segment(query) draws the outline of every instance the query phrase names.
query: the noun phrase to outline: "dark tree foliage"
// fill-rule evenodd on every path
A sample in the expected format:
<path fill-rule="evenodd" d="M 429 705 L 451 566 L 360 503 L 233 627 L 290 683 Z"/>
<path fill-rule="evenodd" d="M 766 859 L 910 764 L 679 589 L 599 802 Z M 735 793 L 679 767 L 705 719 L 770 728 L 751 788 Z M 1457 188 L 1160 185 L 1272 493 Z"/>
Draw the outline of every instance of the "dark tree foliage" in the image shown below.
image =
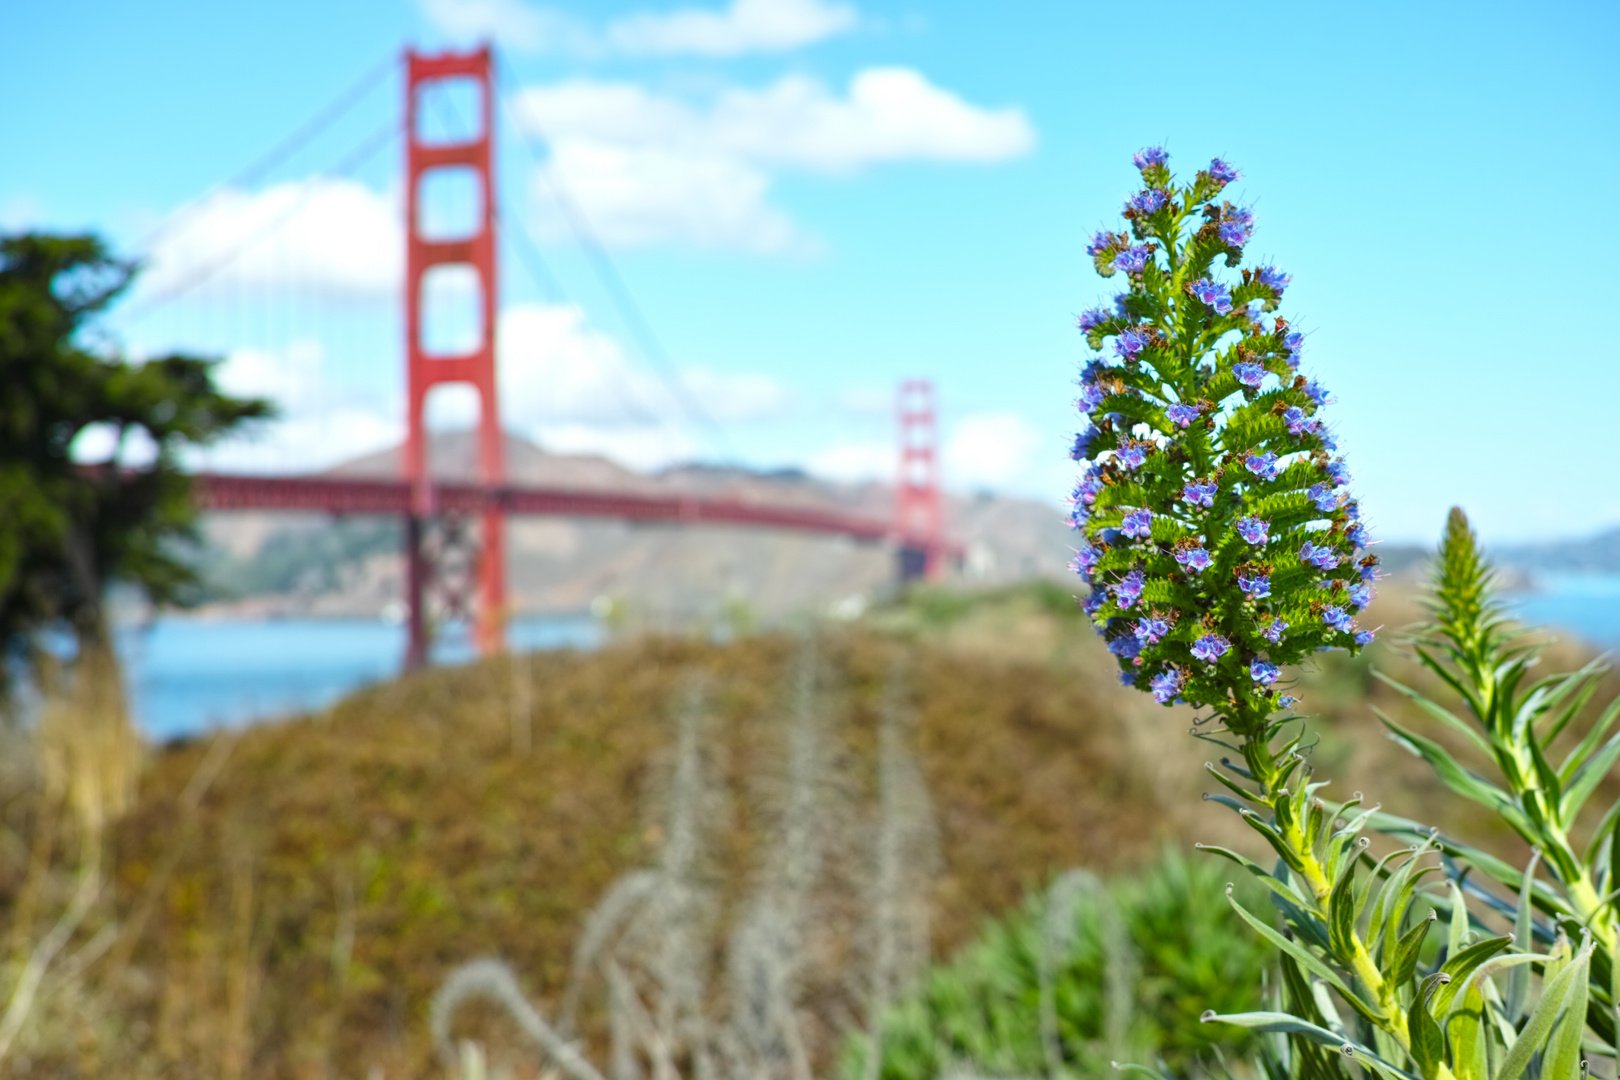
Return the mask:
<path fill-rule="evenodd" d="M 9 657 L 35 656 L 42 631 L 65 628 L 83 642 L 104 634 L 103 596 L 113 581 L 136 587 L 156 604 L 186 603 L 197 578 L 183 555 L 186 544 L 195 542 L 196 513 L 178 455 L 184 446 L 210 443 L 246 421 L 271 415 L 266 401 L 229 397 L 214 387 L 212 360 L 176 354 L 132 364 L 103 341 L 91 342 L 95 319 L 130 285 L 137 268 L 112 256 L 98 237 L 31 234 L 0 236 L 0 650 Z M 107 425 L 119 451 L 137 438 L 151 448 L 134 467 L 120 463 L 117 449 L 105 463 L 81 465 L 70 456 L 75 440 L 91 425 Z"/>

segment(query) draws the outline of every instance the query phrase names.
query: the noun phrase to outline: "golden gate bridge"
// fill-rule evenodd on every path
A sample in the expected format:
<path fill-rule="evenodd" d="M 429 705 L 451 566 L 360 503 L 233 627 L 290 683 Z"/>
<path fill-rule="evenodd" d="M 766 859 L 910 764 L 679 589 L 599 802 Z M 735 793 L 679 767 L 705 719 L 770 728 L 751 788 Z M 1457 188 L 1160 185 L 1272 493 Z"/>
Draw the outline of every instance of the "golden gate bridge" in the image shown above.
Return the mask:
<path fill-rule="evenodd" d="M 939 474 L 937 420 L 932 383 L 913 379 L 901 384 L 897 412 L 899 438 L 893 519 L 749 499 L 513 485 L 507 482 L 497 395 L 495 329 L 499 291 L 497 249 L 499 222 L 495 180 L 495 61 L 487 45 L 471 52 L 404 53 L 405 233 L 404 313 L 407 422 L 400 477 L 380 480 L 324 475 L 197 474 L 194 489 L 200 508 L 213 511 L 316 511 L 339 515 L 388 515 L 403 520 L 408 668 L 427 662 L 432 622 L 465 618 L 480 652 L 504 648 L 507 605 L 504 523 L 512 515 L 595 517 L 682 525 L 725 524 L 821 533 L 894 545 L 898 577 L 934 579 L 959 551 L 945 536 Z M 427 461 L 426 403 L 435 386 L 469 385 L 479 398 L 477 477 L 471 482 L 446 483 L 431 476 Z M 471 273 L 478 285 L 476 341 L 471 348 L 448 355 L 425 348 L 423 299 L 426 276 L 445 267 Z M 449 237 L 423 234 L 423 186 L 451 169 L 473 175 L 479 209 L 466 233 Z M 472 136 L 443 142 L 424 138 L 421 111 L 424 90 L 455 79 L 476 87 L 478 123 Z"/>

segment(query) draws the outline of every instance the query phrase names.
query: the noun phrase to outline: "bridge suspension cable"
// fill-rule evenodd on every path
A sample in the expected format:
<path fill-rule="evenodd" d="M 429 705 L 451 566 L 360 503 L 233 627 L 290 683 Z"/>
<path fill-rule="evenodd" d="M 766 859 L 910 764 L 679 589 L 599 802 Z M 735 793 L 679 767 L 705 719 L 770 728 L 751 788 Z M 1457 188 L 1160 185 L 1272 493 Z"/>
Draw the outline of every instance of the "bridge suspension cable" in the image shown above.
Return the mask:
<path fill-rule="evenodd" d="M 711 433 L 722 451 L 733 460 L 741 460 L 741 455 L 729 434 L 713 415 L 695 398 L 635 298 L 628 284 L 578 206 L 554 177 L 544 169 L 546 161 L 527 128 L 511 112 L 506 99 L 515 89 L 504 66 L 496 66 L 496 81 L 501 90 L 500 104 L 510 126 L 539 172 L 570 230 L 586 252 L 593 269 L 642 355 L 652 364 L 678 404 L 688 415 Z"/>

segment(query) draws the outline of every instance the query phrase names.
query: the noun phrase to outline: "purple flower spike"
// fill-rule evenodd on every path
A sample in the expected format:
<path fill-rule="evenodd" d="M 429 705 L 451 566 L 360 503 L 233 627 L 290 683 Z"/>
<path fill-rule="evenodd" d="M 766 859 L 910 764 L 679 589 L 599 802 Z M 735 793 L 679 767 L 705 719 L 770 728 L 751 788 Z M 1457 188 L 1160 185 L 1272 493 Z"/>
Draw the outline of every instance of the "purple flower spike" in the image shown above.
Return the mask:
<path fill-rule="evenodd" d="M 1261 633 L 1266 640 L 1274 644 L 1280 643 L 1284 632 L 1289 626 L 1288 622 L 1278 619 L 1274 619 L 1263 627 Z"/>
<path fill-rule="evenodd" d="M 1194 406 L 1179 403 L 1168 406 L 1167 417 L 1180 428 L 1186 428 L 1201 415 L 1200 410 Z"/>
<path fill-rule="evenodd" d="M 1183 673 L 1179 669 L 1172 667 L 1166 671 L 1152 677 L 1150 684 L 1155 700 L 1161 704 L 1168 704 L 1177 697 L 1180 692 L 1184 677 Z"/>
<path fill-rule="evenodd" d="M 1281 415 L 1289 433 L 1298 436 L 1307 428 L 1308 418 L 1301 408 L 1297 407 L 1290 407 Z"/>
<path fill-rule="evenodd" d="M 1327 606 L 1322 611 L 1323 621 L 1338 631 L 1348 633 L 1353 630 L 1353 621 L 1350 615 L 1342 609 L 1334 606 Z"/>
<path fill-rule="evenodd" d="M 1272 480 L 1276 478 L 1279 472 L 1276 464 L 1277 456 L 1274 452 L 1268 451 L 1262 454 L 1251 454 L 1245 460 L 1245 466 L 1252 473 L 1265 480 Z"/>
<path fill-rule="evenodd" d="M 1151 513 L 1148 509 L 1142 508 L 1125 515 L 1120 530 L 1123 535 L 1128 537 L 1145 539 L 1151 536 Z"/>
<path fill-rule="evenodd" d="M 1239 571 L 1237 575 L 1237 581 L 1241 590 L 1253 599 L 1261 599 L 1270 595 L 1270 576 L 1262 572 Z"/>
<path fill-rule="evenodd" d="M 1354 639 L 1356 644 L 1360 646 L 1364 646 L 1371 643 L 1375 638 L 1375 631 L 1367 630 L 1355 632 Z"/>
<path fill-rule="evenodd" d="M 1240 178 L 1241 174 L 1237 168 L 1227 163 L 1222 158 L 1214 158 L 1211 163 L 1208 170 L 1211 178 L 1220 184 L 1224 185 Z"/>
<path fill-rule="evenodd" d="M 1250 516 L 1241 518 L 1235 523 L 1237 530 L 1242 538 L 1251 545 L 1262 545 L 1267 542 L 1269 523 L 1265 520 Z"/>
<path fill-rule="evenodd" d="M 1088 333 L 1098 328 L 1111 317 L 1107 312 L 1099 308 L 1089 308 L 1078 317 L 1078 328 Z"/>
<path fill-rule="evenodd" d="M 1358 583 L 1348 590 L 1349 603 L 1359 611 L 1368 606 L 1374 597 L 1374 591 L 1367 583 Z"/>
<path fill-rule="evenodd" d="M 1164 618 L 1154 615 L 1150 615 L 1139 620 L 1134 629 L 1135 636 L 1145 645 L 1152 645 L 1157 643 L 1170 631 L 1170 623 Z"/>
<path fill-rule="evenodd" d="M 1142 213 L 1153 213 L 1162 208 L 1169 200 L 1168 192 L 1155 188 L 1141 192 L 1131 198 L 1128 205 L 1133 209 Z"/>
<path fill-rule="evenodd" d="M 1259 388 L 1268 373 L 1262 365 L 1246 362 L 1241 362 L 1233 365 L 1233 372 L 1241 383 L 1252 388 Z"/>
<path fill-rule="evenodd" d="M 1115 586 L 1116 601 L 1121 608 L 1128 609 L 1140 598 L 1145 584 L 1143 573 L 1139 570 L 1133 570 Z"/>
<path fill-rule="evenodd" d="M 1201 572 L 1211 565 L 1212 560 L 1207 550 L 1202 547 L 1191 547 L 1177 550 L 1174 555 L 1177 562 L 1195 572 Z"/>
<path fill-rule="evenodd" d="M 1150 147 L 1142 150 L 1133 155 L 1133 164 L 1140 170 L 1144 170 L 1152 166 L 1162 165 L 1168 160 L 1168 153 L 1161 147 Z"/>
<path fill-rule="evenodd" d="M 1194 657 L 1207 663 L 1212 663 L 1216 661 L 1230 649 L 1230 642 L 1221 635 L 1211 633 L 1201 637 L 1192 645 L 1191 652 Z"/>
<path fill-rule="evenodd" d="M 1273 291 L 1279 299 L 1286 288 L 1291 282 L 1291 275 L 1273 267 L 1265 267 L 1258 270 L 1256 278 L 1260 283 Z"/>
<path fill-rule="evenodd" d="M 1113 262 L 1114 267 L 1118 270 L 1127 273 L 1138 273 L 1143 270 L 1151 254 L 1151 249 L 1145 245 L 1136 245 L 1127 248 L 1116 256 Z"/>
<path fill-rule="evenodd" d="M 1268 687 L 1277 681 L 1280 675 L 1280 670 L 1277 666 L 1262 659 L 1256 658 L 1250 663 L 1250 674 L 1252 679 L 1264 687 Z"/>
<path fill-rule="evenodd" d="M 1233 310 L 1229 288 L 1208 278 L 1187 284 L 1187 291 L 1202 303 L 1212 307 L 1220 314 L 1228 314 Z"/>
<path fill-rule="evenodd" d="M 1218 490 L 1218 486 L 1214 480 L 1192 480 L 1183 487 L 1182 500 L 1191 505 L 1209 508 L 1213 507 L 1213 499 Z"/>
<path fill-rule="evenodd" d="M 1114 347 L 1117 355 L 1126 360 L 1133 360 L 1139 352 L 1151 343 L 1151 334 L 1147 331 L 1134 328 L 1128 328 L 1119 334 Z"/>

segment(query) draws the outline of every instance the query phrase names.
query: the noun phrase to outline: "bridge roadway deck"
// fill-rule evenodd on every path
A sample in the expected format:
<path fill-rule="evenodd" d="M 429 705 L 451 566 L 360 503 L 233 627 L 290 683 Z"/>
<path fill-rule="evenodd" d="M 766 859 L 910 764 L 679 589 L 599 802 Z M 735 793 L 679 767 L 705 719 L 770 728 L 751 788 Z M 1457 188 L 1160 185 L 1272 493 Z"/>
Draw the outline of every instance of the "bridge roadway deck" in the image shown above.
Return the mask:
<path fill-rule="evenodd" d="M 891 523 L 879 519 L 800 507 L 777 506 L 735 499 L 597 492 L 579 489 L 455 484 L 435 484 L 431 490 L 436 510 L 469 514 L 496 506 L 507 514 L 613 518 L 622 520 L 684 524 L 729 524 L 841 535 L 868 542 L 889 540 L 895 532 Z M 300 477 L 204 474 L 194 476 L 194 495 L 202 510 L 309 510 L 338 514 L 405 515 L 411 511 L 411 486 L 406 481 L 309 476 Z"/>

